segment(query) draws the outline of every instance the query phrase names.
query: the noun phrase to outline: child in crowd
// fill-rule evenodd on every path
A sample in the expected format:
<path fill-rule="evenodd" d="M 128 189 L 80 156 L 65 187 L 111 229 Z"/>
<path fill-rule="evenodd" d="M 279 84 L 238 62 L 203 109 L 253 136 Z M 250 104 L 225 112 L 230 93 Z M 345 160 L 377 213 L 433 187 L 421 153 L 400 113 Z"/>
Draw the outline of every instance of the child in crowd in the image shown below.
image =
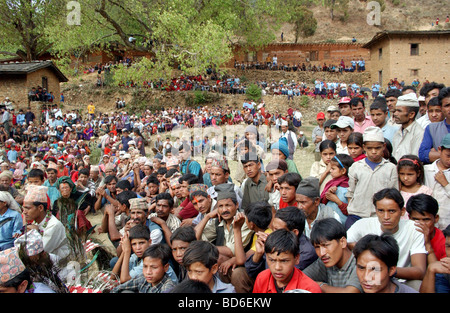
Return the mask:
<path fill-rule="evenodd" d="M 321 161 L 315 161 L 312 165 L 310 171 L 310 176 L 315 177 L 319 179 L 320 191 L 321 192 L 328 181 L 332 179 L 330 172 L 330 162 L 332 158 L 336 155 L 336 144 L 332 141 L 327 139 L 321 142 L 319 146 L 319 150 L 321 157 Z"/>
<path fill-rule="evenodd" d="M 370 126 L 364 131 L 363 138 L 364 142 L 363 146 L 366 153 L 367 157 L 354 163 L 349 169 L 349 187 L 347 193 L 347 197 L 349 201 L 347 208 L 348 213 L 348 217 L 346 221 L 346 229 L 348 230 L 353 223 L 361 218 L 375 216 L 375 207 L 372 202 L 372 198 L 375 193 L 381 189 L 390 187 L 398 189 L 398 178 L 396 166 L 383 158 L 385 146 L 385 141 L 382 130 L 378 127 L 374 126 Z"/>
<path fill-rule="evenodd" d="M 278 182 L 280 194 L 279 209 L 282 209 L 289 206 L 297 206 L 296 197 L 296 190 L 298 186 L 302 179 L 300 175 L 296 173 L 287 173 L 278 178 Z"/>
<path fill-rule="evenodd" d="M 166 244 L 154 244 L 146 249 L 142 256 L 142 270 L 141 274 L 130 280 L 115 287 L 111 292 L 116 293 L 128 292 L 135 293 L 161 293 L 168 292 L 173 289 L 176 285 L 170 277 L 167 272 L 170 266 L 169 263 L 171 254 L 170 247 Z"/>
<path fill-rule="evenodd" d="M 298 237 L 292 232 L 283 229 L 279 229 L 267 236 L 264 247 L 267 263 L 269 268 L 261 272 L 257 277 L 254 284 L 253 293 L 283 293 L 292 290 L 301 290 L 313 293 L 321 293 L 320 286 L 295 266 L 299 261 L 300 255 L 299 250 Z"/>
<path fill-rule="evenodd" d="M 219 252 L 217 247 L 208 241 L 199 240 L 193 241 L 185 251 L 183 258 L 183 264 L 187 271 L 188 279 L 201 281 L 207 284 L 213 293 L 234 293 L 235 289 L 233 285 L 222 282 L 218 276 L 217 272 L 219 267 L 218 262 L 219 256 Z"/>
<path fill-rule="evenodd" d="M 172 251 L 172 255 L 174 262 L 172 262 L 174 270 L 177 276 L 179 282 L 183 281 L 187 276 L 187 272 L 183 265 L 183 259 L 185 251 L 189 247 L 190 243 L 196 240 L 196 236 L 194 228 L 191 226 L 184 226 L 176 229 L 172 234 L 170 238 L 170 244 Z"/>
<path fill-rule="evenodd" d="M 348 153 L 353 159 L 355 162 L 365 158 L 366 156 L 363 147 L 363 134 L 358 132 L 354 132 L 349 135 L 347 142 L 348 152 Z"/>
<path fill-rule="evenodd" d="M 332 129 L 336 129 L 338 134 L 339 139 L 336 143 L 337 149 L 337 153 L 341 153 L 348 154 L 348 152 L 347 141 L 349 136 L 354 130 L 354 119 L 348 116 L 340 116 L 337 122 L 329 127 Z"/>
<path fill-rule="evenodd" d="M 397 170 L 399 181 L 399 189 L 406 205 L 410 197 L 414 195 L 423 193 L 428 195 L 432 195 L 433 191 L 428 186 L 424 185 L 424 172 L 422 163 L 419 158 L 415 155 L 405 155 L 397 162 Z M 404 219 L 408 219 L 408 211 L 401 217 Z"/>
<path fill-rule="evenodd" d="M 325 186 L 321 194 L 321 202 L 332 208 L 340 216 L 341 223 L 345 225 L 348 213 L 347 210 L 348 200 L 346 196 L 348 188 L 348 171 L 350 167 L 354 162 L 351 156 L 344 154 L 338 154 L 330 161 L 331 167 L 330 174 L 332 178 Z"/>
<path fill-rule="evenodd" d="M 335 144 L 338 140 L 338 136 L 337 131 L 335 128 L 331 128 L 331 125 L 335 124 L 338 121 L 334 119 L 328 119 L 324 124 L 324 129 L 323 140 L 330 140 L 334 142 Z"/>

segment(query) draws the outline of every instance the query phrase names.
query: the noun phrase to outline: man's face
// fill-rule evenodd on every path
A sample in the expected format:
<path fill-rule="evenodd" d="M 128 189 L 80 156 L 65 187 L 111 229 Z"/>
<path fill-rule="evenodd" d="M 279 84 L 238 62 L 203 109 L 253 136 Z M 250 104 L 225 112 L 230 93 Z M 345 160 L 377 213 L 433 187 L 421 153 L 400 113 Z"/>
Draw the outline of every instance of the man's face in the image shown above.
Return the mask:
<path fill-rule="evenodd" d="M 338 120 L 341 115 L 340 111 L 334 111 L 330 113 L 330 119 L 337 120 Z"/>
<path fill-rule="evenodd" d="M 155 211 L 156 212 L 158 217 L 166 221 L 172 209 L 169 204 L 169 201 L 165 199 L 161 199 L 156 202 L 156 206 Z"/>
<path fill-rule="evenodd" d="M 213 276 L 217 273 L 218 268 L 218 264 L 217 263 L 213 265 L 211 269 L 210 269 L 200 262 L 195 262 L 186 267 L 189 279 L 203 282 L 206 284 L 210 285 L 211 281 L 213 280 Z"/>
<path fill-rule="evenodd" d="M 344 237 L 339 240 L 324 240 L 319 243 L 315 243 L 314 246 L 316 253 L 321 260 L 328 269 L 336 265 L 342 260 L 343 252 L 347 245 L 346 239 Z"/>
<path fill-rule="evenodd" d="M 99 172 L 97 171 L 90 171 L 90 178 L 93 180 L 97 180 L 99 176 Z"/>
<path fill-rule="evenodd" d="M 428 116 L 430 120 L 431 123 L 439 122 L 443 120 L 444 118 L 444 117 L 441 106 L 430 106 L 428 109 Z"/>
<path fill-rule="evenodd" d="M 183 181 L 180 185 L 179 193 L 181 198 L 185 198 L 189 196 L 189 183 L 187 181 Z"/>
<path fill-rule="evenodd" d="M 296 190 L 295 186 L 292 186 L 285 182 L 282 182 L 279 187 L 280 194 L 281 198 L 284 202 L 289 204 L 290 203 L 296 200 Z"/>
<path fill-rule="evenodd" d="M 363 145 L 364 150 L 368 159 L 373 162 L 375 163 L 379 163 L 383 159 L 384 153 L 385 143 L 379 142 L 372 142 L 368 141 L 370 142 L 365 142 Z"/>
<path fill-rule="evenodd" d="M 163 265 L 161 259 L 157 258 L 145 257 L 143 261 L 143 274 L 147 282 L 151 284 L 154 286 L 160 282 L 164 276 L 166 271 L 169 267 L 169 264 Z"/>
<path fill-rule="evenodd" d="M 352 110 L 350 104 L 339 104 L 339 108 L 341 115 L 346 116 L 351 116 L 352 114 Z"/>
<path fill-rule="evenodd" d="M 381 225 L 381 229 L 385 232 L 387 231 L 391 233 L 395 233 L 398 230 L 400 218 L 404 215 L 405 208 L 399 208 L 398 204 L 392 199 L 383 198 L 375 203 L 376 207 L 376 213 L 379 221 Z"/>
<path fill-rule="evenodd" d="M 365 116 L 365 109 L 362 103 L 360 101 L 356 106 L 352 106 L 351 109 L 353 116 L 356 121 L 360 121 L 364 120 Z"/>
<path fill-rule="evenodd" d="M 388 268 L 385 263 L 372 254 L 370 250 L 366 250 L 359 255 L 356 261 L 356 272 L 362 288 L 363 288 L 364 293 L 381 293 L 388 292 L 388 288 L 390 281 L 390 276 L 394 274 L 396 270 L 396 267 Z"/>
<path fill-rule="evenodd" d="M 245 164 L 243 164 L 244 171 L 247 176 L 251 179 L 255 177 L 259 174 L 261 169 L 261 166 L 260 162 L 254 161 L 250 161 Z"/>
<path fill-rule="evenodd" d="M 281 126 L 281 130 L 284 134 L 288 129 L 288 126 Z"/>
<path fill-rule="evenodd" d="M 278 186 L 278 178 L 285 174 L 286 172 L 280 169 L 272 169 L 274 170 L 270 170 L 266 173 L 268 173 L 268 180 L 272 182 L 273 186 Z"/>
<path fill-rule="evenodd" d="M 424 212 L 424 214 L 422 214 L 416 211 L 411 211 L 411 214 L 409 214 L 409 219 L 412 220 L 418 224 L 420 224 L 428 227 L 430 237 L 432 235 L 435 230 L 434 225 L 438 222 L 439 218 L 439 216 L 435 217 L 432 213 Z"/>
<path fill-rule="evenodd" d="M 41 206 L 34 206 L 32 202 L 24 201 L 22 209 L 23 209 L 23 214 L 27 222 L 31 222 L 35 220 L 40 217 L 43 213 L 44 208 Z"/>
<path fill-rule="evenodd" d="M 412 111 L 411 113 L 408 108 L 409 107 L 403 106 L 398 106 L 395 108 L 394 115 L 394 121 L 398 124 L 408 124 L 413 117 Z"/>
<path fill-rule="evenodd" d="M 132 209 L 131 208 L 130 213 L 131 220 L 133 220 L 137 223 L 141 224 L 145 224 L 147 217 L 147 212 L 144 211 L 139 209 Z"/>
<path fill-rule="evenodd" d="M 11 180 L 7 177 L 1 177 L 0 180 L 0 184 L 4 186 L 8 186 L 9 188 Z M 3 168 L 2 170 L 4 170 Z"/>
<path fill-rule="evenodd" d="M 378 109 L 371 109 L 370 112 L 371 118 L 376 127 L 380 127 L 380 128 L 384 126 L 386 119 L 388 115 L 388 112 L 383 112 L 382 110 Z"/>
<path fill-rule="evenodd" d="M 430 90 L 425 96 L 425 101 L 426 105 L 428 105 L 428 101 L 429 102 L 431 98 L 439 96 L 439 91 L 441 91 L 437 88 Z"/>
<path fill-rule="evenodd" d="M 296 194 L 296 196 L 297 208 L 302 210 L 307 218 L 317 210 L 319 204 L 320 198 L 319 198 L 315 200 L 307 196 L 299 194 Z"/>
<path fill-rule="evenodd" d="M 177 263 L 182 264 L 183 262 L 183 257 L 185 253 L 185 251 L 189 246 L 190 243 L 177 239 L 176 239 L 172 241 L 171 245 L 172 253 L 173 257 Z"/>
<path fill-rule="evenodd" d="M 277 251 L 272 253 L 266 253 L 266 258 L 268 267 L 272 274 L 275 280 L 278 287 L 283 287 L 287 286 L 292 277 L 292 272 L 295 266 L 299 261 L 299 255 L 295 256 L 291 253 L 285 252 L 278 253 Z"/>
<path fill-rule="evenodd" d="M 222 219 L 226 221 L 227 222 L 231 222 L 233 219 L 236 213 L 237 209 L 237 204 L 234 203 L 232 199 L 228 198 L 229 199 L 222 199 L 218 201 L 217 202 L 217 206 L 218 212 Z"/>
<path fill-rule="evenodd" d="M 388 107 L 389 112 L 393 113 L 394 112 L 396 107 L 397 99 L 396 97 L 387 97 L 386 99 L 386 103 Z"/>
<path fill-rule="evenodd" d="M 194 208 L 202 214 L 206 214 L 209 212 L 210 212 L 212 201 L 210 197 L 206 197 L 199 195 L 197 195 L 192 201 Z"/>
<path fill-rule="evenodd" d="M 222 168 L 218 167 L 211 167 L 210 172 L 210 177 L 212 185 L 215 186 L 227 182 L 229 177 L 229 173 L 223 170 Z"/>
<path fill-rule="evenodd" d="M 112 193 L 116 192 L 116 185 L 117 181 L 113 180 L 112 181 L 106 184 L 106 188 Z"/>
<path fill-rule="evenodd" d="M 52 170 L 48 171 L 47 172 L 47 177 L 50 182 L 52 182 L 56 181 L 57 177 L 57 172 Z"/>
<path fill-rule="evenodd" d="M 446 168 L 450 168 L 450 149 L 447 149 L 440 147 L 439 146 L 438 151 L 440 154 L 440 161 L 442 165 Z"/>
<path fill-rule="evenodd" d="M 442 112 L 445 119 L 447 119 L 447 123 L 449 122 L 450 118 L 450 97 L 447 97 L 442 99 Z"/>

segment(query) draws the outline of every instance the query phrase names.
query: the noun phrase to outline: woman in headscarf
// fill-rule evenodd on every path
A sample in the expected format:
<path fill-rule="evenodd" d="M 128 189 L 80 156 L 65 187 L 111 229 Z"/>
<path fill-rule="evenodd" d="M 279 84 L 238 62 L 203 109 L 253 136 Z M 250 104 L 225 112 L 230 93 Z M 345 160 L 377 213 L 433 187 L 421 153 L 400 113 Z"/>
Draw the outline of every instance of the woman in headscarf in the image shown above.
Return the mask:
<path fill-rule="evenodd" d="M 134 136 L 134 140 L 136 144 L 136 147 L 139 151 L 142 156 L 145 156 L 145 141 L 139 129 L 137 127 L 133 129 Z"/>
<path fill-rule="evenodd" d="M 77 190 L 76 186 L 69 176 L 62 176 L 56 181 L 55 186 L 61 193 L 61 197 L 54 202 L 52 211 L 58 218 L 66 228 L 69 231 L 74 231 L 79 236 L 83 236 L 92 226 L 88 219 L 86 218 L 86 214 L 90 211 L 93 201 L 89 192 L 81 192 Z"/>
<path fill-rule="evenodd" d="M 87 123 L 84 130 L 83 129 L 83 134 L 82 139 L 86 140 L 90 140 L 93 135 L 94 131 L 90 123 Z"/>
<path fill-rule="evenodd" d="M 14 241 L 21 233 L 23 222 L 20 212 L 11 208 L 11 204 L 14 199 L 9 195 L 7 191 L 0 191 L 0 251 L 5 250 L 14 246 Z"/>

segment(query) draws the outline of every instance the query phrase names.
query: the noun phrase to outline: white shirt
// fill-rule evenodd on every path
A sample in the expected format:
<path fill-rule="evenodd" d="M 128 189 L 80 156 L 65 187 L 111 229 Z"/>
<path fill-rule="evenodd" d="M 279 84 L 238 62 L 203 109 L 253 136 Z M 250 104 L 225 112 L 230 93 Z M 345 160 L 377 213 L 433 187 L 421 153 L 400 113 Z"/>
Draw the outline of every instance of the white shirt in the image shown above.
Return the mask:
<path fill-rule="evenodd" d="M 424 243 L 424 235 L 417 230 L 413 220 L 399 220 L 399 230 L 393 234 L 393 237 L 397 242 L 399 246 L 399 257 L 397 266 L 402 267 L 407 267 L 411 265 L 411 255 L 422 253 L 427 254 Z M 354 243 L 366 235 L 369 234 L 381 235 L 382 233 L 381 225 L 377 217 L 371 217 L 369 218 L 364 218 L 357 221 L 353 224 L 347 232 L 347 242 Z"/>
<path fill-rule="evenodd" d="M 450 183 L 445 187 L 435 180 L 434 176 L 440 171 L 437 165 L 439 159 L 432 163 L 433 164 L 424 165 L 424 184 L 429 187 L 433 190 L 433 196 L 437 201 L 439 205 L 439 219 L 437 227 L 443 231 L 446 227 L 446 226 L 450 224 Z M 443 171 L 444 174 L 448 182 L 450 182 L 450 169 L 448 169 Z"/>
<path fill-rule="evenodd" d="M 419 150 L 422 140 L 423 140 L 424 130 L 418 123 L 414 121 L 411 125 L 404 129 L 401 127 L 394 135 L 392 141 L 393 151 L 392 155 L 398 160 L 405 155 L 411 154 L 418 155 Z"/>
<path fill-rule="evenodd" d="M 38 224 L 39 230 L 43 231 L 42 240 L 43 238 L 44 251 L 57 255 L 59 258 L 63 259 L 70 254 L 71 250 L 66 236 L 66 231 L 64 226 L 53 214 L 47 224 L 44 229 L 45 217 L 42 222 Z"/>

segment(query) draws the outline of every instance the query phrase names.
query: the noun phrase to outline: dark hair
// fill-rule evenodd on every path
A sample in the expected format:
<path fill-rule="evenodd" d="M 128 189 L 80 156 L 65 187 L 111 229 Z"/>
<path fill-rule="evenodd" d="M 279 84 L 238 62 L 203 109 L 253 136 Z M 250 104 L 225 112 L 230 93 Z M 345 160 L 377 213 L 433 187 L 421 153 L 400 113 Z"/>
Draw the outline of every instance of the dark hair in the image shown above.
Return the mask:
<path fill-rule="evenodd" d="M 397 162 L 397 172 L 399 173 L 400 169 L 405 167 L 409 167 L 413 169 L 416 172 L 417 176 L 417 182 L 421 184 L 425 183 L 424 182 L 424 168 L 422 163 L 418 157 L 419 156 L 413 155 L 403 155 Z M 401 183 L 400 176 L 399 178 L 399 182 Z"/>
<path fill-rule="evenodd" d="M 359 146 L 359 147 L 363 147 L 363 134 L 359 132 L 352 132 L 349 136 L 347 141 L 347 145 L 355 143 L 353 144 L 355 144 Z"/>
<path fill-rule="evenodd" d="M 183 265 L 186 269 L 192 264 L 199 262 L 206 267 L 210 269 L 218 262 L 219 254 L 218 248 L 214 245 L 208 241 L 198 240 L 191 242 L 189 246 L 185 251 L 183 258 Z"/>
<path fill-rule="evenodd" d="M 117 177 L 113 175 L 108 175 L 110 176 L 106 176 L 104 180 L 105 185 L 111 183 L 112 181 L 116 181 L 117 183 L 118 179 Z"/>
<path fill-rule="evenodd" d="M 90 173 L 90 170 L 87 168 L 83 168 L 79 171 L 78 175 L 82 174 L 89 177 Z"/>
<path fill-rule="evenodd" d="M 331 126 L 332 125 L 337 122 L 337 120 L 331 119 L 330 119 L 326 121 L 325 122 L 323 126 L 324 130 L 326 128 L 330 128 Z"/>
<path fill-rule="evenodd" d="M 303 232 L 304 230 L 306 217 L 304 212 L 296 207 L 292 206 L 288 206 L 288 207 L 276 211 L 275 216 L 275 218 L 277 218 L 283 221 L 286 225 L 289 231 L 293 231 L 293 230 L 297 229 L 299 233 L 299 237 Z"/>
<path fill-rule="evenodd" d="M 326 218 L 316 222 L 312 228 L 310 236 L 310 240 L 312 244 L 319 244 L 322 242 L 335 240 L 339 241 L 342 237 L 347 238 L 347 233 L 345 228 L 343 224 L 334 218 Z"/>
<path fill-rule="evenodd" d="M 164 266 L 169 263 L 170 259 L 172 255 L 170 247 L 166 244 L 160 243 L 156 244 L 153 244 L 148 247 L 143 254 L 142 259 L 144 259 L 148 257 L 155 259 L 160 259 L 162 263 L 163 267 Z"/>
<path fill-rule="evenodd" d="M 212 293 L 212 291 L 209 286 L 205 282 L 197 280 L 192 280 L 188 278 L 185 278 L 184 280 L 179 283 L 173 288 L 171 289 L 170 293 L 190 293 L 194 294 L 205 293 Z"/>
<path fill-rule="evenodd" d="M 346 154 L 336 154 L 330 161 L 336 163 L 339 168 L 343 168 L 346 170 L 346 174 L 344 175 L 348 175 L 348 173 L 349 169 L 354 162 L 353 158 L 350 155 Z"/>
<path fill-rule="evenodd" d="M 129 239 L 130 241 L 133 239 L 141 239 L 150 240 L 150 229 L 146 226 L 142 224 L 138 224 L 134 226 L 129 230 Z"/>
<path fill-rule="evenodd" d="M 450 97 L 450 87 L 445 87 L 441 89 L 438 96 L 439 101 L 441 106 L 442 106 L 442 100 L 446 98 Z"/>
<path fill-rule="evenodd" d="M 386 138 L 384 138 L 385 144 L 385 154 L 384 158 L 391 162 L 392 163 L 396 165 L 397 165 L 397 161 L 393 155 L 392 156 L 393 148 L 392 144 L 390 140 Z"/>
<path fill-rule="evenodd" d="M 334 150 L 335 151 L 337 150 L 337 146 L 336 145 L 333 141 L 326 139 L 321 142 L 319 146 L 319 151 L 322 152 L 326 149 L 330 148 Z"/>
<path fill-rule="evenodd" d="M 450 237 L 450 223 L 443 231 L 444 236 L 446 237 Z"/>
<path fill-rule="evenodd" d="M 279 184 L 283 183 L 287 183 L 290 186 L 294 186 L 296 190 L 298 186 L 302 180 L 302 177 L 297 173 L 293 172 L 289 172 L 284 174 L 277 179 L 278 183 Z"/>
<path fill-rule="evenodd" d="M 249 162 L 254 162 L 258 164 L 260 161 L 260 159 L 256 153 L 252 152 L 248 152 L 244 154 L 244 155 L 241 159 L 241 163 L 243 164 L 247 164 Z"/>
<path fill-rule="evenodd" d="M 45 202 L 39 202 L 35 201 L 34 203 L 33 201 L 33 206 L 38 207 L 40 205 L 42 205 L 44 209 L 45 213 L 46 212 L 48 208 L 48 204 Z"/>
<path fill-rule="evenodd" d="M 174 204 L 174 200 L 172 196 L 167 192 L 163 192 L 165 193 L 160 193 L 154 198 L 156 198 L 155 202 L 157 203 L 160 200 L 167 200 L 170 208 L 173 208 Z"/>
<path fill-rule="evenodd" d="M 421 194 L 414 195 L 410 197 L 406 204 L 406 210 L 410 216 L 413 210 L 423 215 L 426 213 L 431 213 L 435 218 L 438 213 L 439 209 L 439 205 L 436 199 L 429 195 L 421 193 Z"/>
<path fill-rule="evenodd" d="M 361 98 L 355 97 L 350 100 L 350 106 L 352 107 L 356 107 L 360 102 L 365 108 L 365 104 L 363 99 Z"/>
<path fill-rule="evenodd" d="M 130 205 L 129 200 L 137 197 L 136 193 L 130 190 L 125 190 L 116 196 L 116 199 L 120 204 L 125 205 L 126 205 L 127 208 L 130 208 Z"/>
<path fill-rule="evenodd" d="M 393 97 L 397 98 L 401 96 L 402 94 L 402 92 L 400 90 L 396 89 L 390 89 L 386 92 L 385 97 L 386 98 Z"/>
<path fill-rule="evenodd" d="M 116 184 L 116 188 L 119 188 L 125 190 L 130 190 L 132 189 L 131 184 L 128 180 L 124 179 L 123 180 L 119 180 Z"/>
<path fill-rule="evenodd" d="M 52 171 L 56 173 L 58 172 L 56 168 L 50 167 L 46 169 L 46 172 L 52 172 Z"/>
<path fill-rule="evenodd" d="M 191 173 L 187 173 L 183 175 L 178 180 L 180 184 L 185 181 L 189 184 L 187 185 L 197 184 L 199 179 L 197 175 Z"/>
<path fill-rule="evenodd" d="M 147 179 L 147 185 L 151 183 L 159 186 L 160 184 L 159 179 L 158 181 L 157 177 L 153 176 L 149 176 Z"/>
<path fill-rule="evenodd" d="M 392 200 L 396 202 L 400 210 L 404 207 L 404 202 L 403 198 L 401 194 L 397 189 L 393 188 L 385 188 L 373 194 L 373 203 L 376 208 L 376 202 L 377 202 L 383 199 L 388 199 Z"/>
<path fill-rule="evenodd" d="M 377 258 L 384 262 L 388 267 L 397 266 L 398 261 L 399 257 L 399 247 L 396 239 L 391 236 L 386 234 L 382 234 L 381 236 L 372 234 L 368 234 L 358 240 L 353 249 L 353 253 L 356 259 L 360 256 L 359 255 L 365 251 L 368 251 Z"/>
<path fill-rule="evenodd" d="M 160 167 L 157 171 L 157 175 L 166 175 L 168 171 L 166 167 Z"/>
<path fill-rule="evenodd" d="M 170 238 L 170 243 L 171 243 L 175 240 L 179 240 L 185 242 L 192 242 L 196 240 L 196 235 L 193 226 L 184 226 L 182 227 L 178 227 L 172 234 Z"/>
<path fill-rule="evenodd" d="M 168 178 L 169 178 L 174 174 L 179 172 L 179 170 L 175 168 L 172 168 L 168 170 L 166 169 L 165 177 Z M 158 174 L 161 174 L 163 173 L 159 173 L 159 172 L 158 170 Z"/>
<path fill-rule="evenodd" d="M 265 253 L 275 253 L 279 254 L 284 252 L 293 254 L 295 256 L 299 255 L 300 251 L 299 250 L 299 241 L 297 236 L 293 232 L 283 229 L 278 229 L 268 235 L 265 244 Z"/>
<path fill-rule="evenodd" d="M 388 107 L 387 106 L 385 97 L 376 97 L 370 107 L 370 110 L 376 110 L 378 109 L 385 113 L 388 111 Z"/>
<path fill-rule="evenodd" d="M 256 201 L 258 202 L 253 202 L 249 204 L 249 206 L 244 209 L 244 212 L 248 221 L 253 223 L 259 228 L 265 230 L 268 228 L 272 220 L 272 209 L 270 204 L 266 201 Z"/>
<path fill-rule="evenodd" d="M 44 171 L 43 171 L 40 169 L 33 169 L 28 173 L 28 177 L 31 177 L 38 178 L 43 181 L 45 180 L 45 178 Z"/>
<path fill-rule="evenodd" d="M 412 90 L 415 94 L 416 92 L 416 88 L 414 86 L 410 85 L 406 86 L 405 85 L 402 89 L 402 93 L 403 95 L 406 90 Z"/>
<path fill-rule="evenodd" d="M 424 84 L 422 88 L 420 89 L 419 94 L 422 96 L 426 97 L 429 92 L 434 89 L 438 89 L 441 90 L 446 87 L 445 86 L 444 84 L 440 84 L 436 82 L 429 82 L 431 83 Z"/>
<path fill-rule="evenodd" d="M 191 201 L 196 197 L 201 196 L 206 198 L 208 197 L 208 193 L 202 190 L 197 190 L 195 191 L 191 193 L 190 193 L 189 197 Z"/>

